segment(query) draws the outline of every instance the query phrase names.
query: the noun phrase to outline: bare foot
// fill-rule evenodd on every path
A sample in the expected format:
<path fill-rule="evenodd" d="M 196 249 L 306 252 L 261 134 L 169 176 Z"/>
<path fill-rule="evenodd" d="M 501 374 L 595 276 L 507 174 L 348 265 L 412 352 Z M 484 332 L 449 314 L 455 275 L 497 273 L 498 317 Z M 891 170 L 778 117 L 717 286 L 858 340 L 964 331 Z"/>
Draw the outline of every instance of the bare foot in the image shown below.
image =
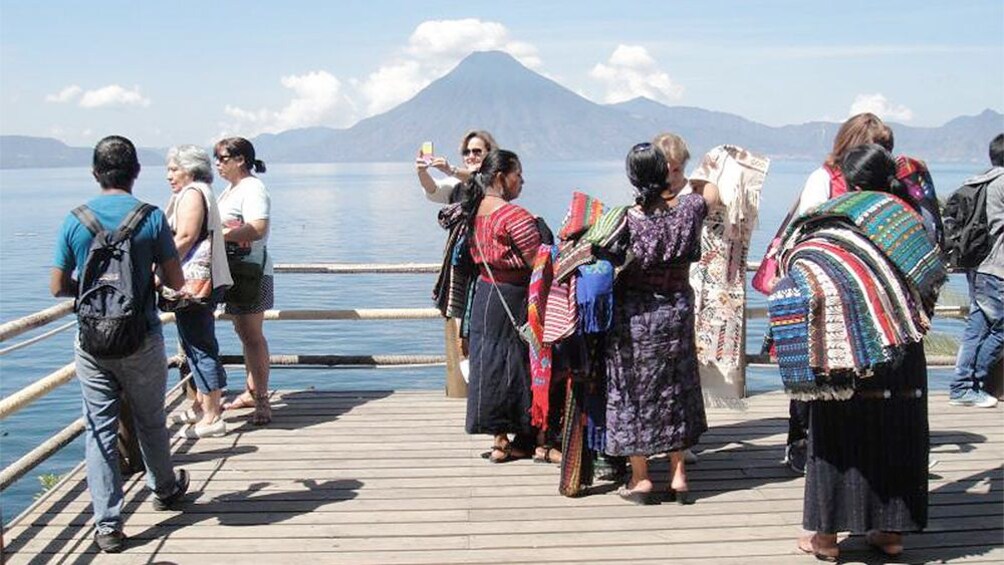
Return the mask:
<path fill-rule="evenodd" d="M 561 464 L 561 452 L 556 448 L 549 446 L 536 446 L 533 458 L 535 462 L 544 463 Z"/>
<path fill-rule="evenodd" d="M 892 557 L 899 556 L 903 551 L 903 541 L 902 534 L 894 532 L 885 532 L 877 530 L 869 530 L 865 536 L 866 542 L 873 548 L 887 556 Z"/>
<path fill-rule="evenodd" d="M 805 553 L 813 554 L 818 559 L 828 561 L 836 561 L 839 557 L 839 549 L 837 546 L 835 534 L 827 534 L 811 533 L 799 537 L 797 545 L 799 550 Z"/>
<path fill-rule="evenodd" d="M 222 410 L 237 410 L 245 408 L 255 408 L 255 400 L 251 391 L 246 391 L 229 401 L 222 404 Z"/>

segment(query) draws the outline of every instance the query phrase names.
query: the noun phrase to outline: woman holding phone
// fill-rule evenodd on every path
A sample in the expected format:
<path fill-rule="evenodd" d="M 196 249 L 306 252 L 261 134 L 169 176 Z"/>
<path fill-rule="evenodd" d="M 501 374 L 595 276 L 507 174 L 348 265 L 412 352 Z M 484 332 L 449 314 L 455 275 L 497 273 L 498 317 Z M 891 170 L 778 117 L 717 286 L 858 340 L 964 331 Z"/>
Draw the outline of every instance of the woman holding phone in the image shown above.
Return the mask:
<path fill-rule="evenodd" d="M 452 166 L 445 157 L 438 157 L 432 154 L 431 147 L 428 155 L 420 151 L 415 163 L 418 178 L 428 200 L 443 204 L 449 204 L 463 200 L 462 185 L 474 173 L 478 171 L 484 158 L 489 152 L 498 148 L 496 141 L 489 132 L 481 130 L 471 130 L 464 135 L 460 144 L 460 151 L 463 162 L 463 167 Z M 438 180 L 434 179 L 429 172 L 430 167 L 449 176 Z"/>

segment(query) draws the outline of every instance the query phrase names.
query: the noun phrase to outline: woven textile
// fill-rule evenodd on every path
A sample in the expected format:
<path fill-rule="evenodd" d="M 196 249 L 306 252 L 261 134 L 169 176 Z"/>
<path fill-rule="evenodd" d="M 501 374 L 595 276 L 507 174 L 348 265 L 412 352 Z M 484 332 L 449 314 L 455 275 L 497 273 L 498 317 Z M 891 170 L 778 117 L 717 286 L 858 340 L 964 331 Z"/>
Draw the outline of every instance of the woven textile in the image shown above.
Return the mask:
<path fill-rule="evenodd" d="M 613 305 L 614 269 L 612 264 L 606 260 L 599 260 L 591 264 L 579 267 L 578 280 L 576 284 L 576 301 L 578 313 L 578 329 L 585 334 L 604 333 L 611 327 Z"/>
<path fill-rule="evenodd" d="M 695 295 L 695 317 L 698 360 L 700 364 L 701 383 L 706 399 L 715 404 L 723 398 L 737 398 L 743 395 L 744 370 L 743 357 L 744 352 L 746 283 L 745 271 L 751 237 L 758 219 L 761 192 L 771 161 L 736 146 L 722 145 L 708 152 L 690 178 L 691 185 L 709 181 L 717 186 L 723 205 L 709 208 L 701 234 L 701 258 L 690 267 L 690 283 Z"/>
<path fill-rule="evenodd" d="M 797 242 L 801 233 L 813 228 L 815 222 L 844 218 L 870 240 L 900 271 L 917 291 L 927 314 L 932 314 L 938 291 L 947 278 L 947 272 L 936 247 L 927 239 L 921 216 L 906 202 L 887 193 L 863 191 L 850 193 L 828 201 L 805 214 L 792 223 L 787 232 L 784 246 L 786 250 Z"/>
<path fill-rule="evenodd" d="M 466 242 L 468 226 L 459 203 L 443 208 L 439 214 L 439 225 L 449 231 L 441 267 L 433 291 L 433 299 L 441 314 L 447 318 L 464 319 L 472 289 L 472 279 L 473 267 L 469 257 Z"/>
<path fill-rule="evenodd" d="M 629 208 L 628 206 L 618 206 L 610 209 L 601 216 L 591 225 L 586 233 L 581 237 L 582 241 L 601 247 L 607 247 L 611 242 L 619 237 L 626 226 L 626 213 Z"/>
<path fill-rule="evenodd" d="M 584 232 L 600 217 L 604 206 L 601 201 L 581 192 L 573 192 L 572 201 L 564 219 L 558 235 L 559 239 L 566 240 L 579 237 Z"/>
<path fill-rule="evenodd" d="M 847 399 L 853 392 L 856 380 L 869 377 L 877 367 L 897 362 L 906 344 L 919 342 L 930 327 L 928 303 L 933 304 L 947 274 L 937 257 L 937 249 L 927 240 L 920 216 L 905 202 L 891 195 L 877 192 L 856 192 L 831 200 L 792 223 L 783 245 L 782 266 L 787 276 L 780 281 L 768 301 L 771 334 L 775 342 L 781 375 L 787 393 L 799 399 Z"/>
<path fill-rule="evenodd" d="M 527 319 L 531 332 L 529 343 L 532 403 L 531 408 L 531 425 L 543 431 L 547 431 L 548 423 L 552 360 L 552 349 L 550 344 L 543 342 L 546 299 L 550 289 L 553 274 L 552 263 L 552 245 L 540 245 L 536 254 L 528 290 L 528 302 Z"/>

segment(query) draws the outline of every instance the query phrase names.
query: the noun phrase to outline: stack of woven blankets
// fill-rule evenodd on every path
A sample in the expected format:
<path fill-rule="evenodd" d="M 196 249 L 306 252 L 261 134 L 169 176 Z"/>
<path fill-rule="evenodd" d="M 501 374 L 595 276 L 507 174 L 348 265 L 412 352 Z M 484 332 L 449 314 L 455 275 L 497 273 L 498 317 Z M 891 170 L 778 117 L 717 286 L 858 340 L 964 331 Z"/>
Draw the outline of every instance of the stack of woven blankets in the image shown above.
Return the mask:
<path fill-rule="evenodd" d="M 907 202 L 883 192 L 854 192 L 828 201 L 794 221 L 785 234 L 781 255 L 783 277 L 769 297 L 770 328 L 786 393 L 798 399 L 846 399 L 853 395 L 856 382 L 871 375 L 877 367 L 896 362 L 905 345 L 920 341 L 930 328 L 930 320 L 939 289 L 948 276 L 937 247 L 926 235 L 922 218 Z"/>

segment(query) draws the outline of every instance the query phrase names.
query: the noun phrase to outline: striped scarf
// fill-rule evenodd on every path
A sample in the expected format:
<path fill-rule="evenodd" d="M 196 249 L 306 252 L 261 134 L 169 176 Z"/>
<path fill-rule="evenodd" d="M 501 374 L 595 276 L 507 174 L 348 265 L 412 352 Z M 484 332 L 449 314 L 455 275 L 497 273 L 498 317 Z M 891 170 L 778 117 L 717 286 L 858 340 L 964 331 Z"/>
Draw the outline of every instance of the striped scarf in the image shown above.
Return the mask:
<path fill-rule="evenodd" d="M 907 204 L 892 195 L 878 192 L 856 192 L 831 200 L 796 220 L 788 230 L 782 248 L 783 277 L 769 297 L 770 332 L 775 343 L 781 375 L 787 393 L 799 399 L 847 399 L 853 394 L 856 379 L 869 377 L 876 367 L 897 361 L 905 345 L 920 341 L 931 325 L 929 317 L 946 274 L 935 247 L 927 240 L 920 216 Z"/>
<path fill-rule="evenodd" d="M 554 246 L 543 244 L 538 247 L 528 288 L 528 308 L 527 321 L 531 330 L 529 345 L 532 401 L 530 414 L 532 425 L 542 431 L 547 431 L 552 363 L 552 345 L 544 342 L 544 324 L 547 296 L 550 290 L 553 273 L 552 261 Z"/>

